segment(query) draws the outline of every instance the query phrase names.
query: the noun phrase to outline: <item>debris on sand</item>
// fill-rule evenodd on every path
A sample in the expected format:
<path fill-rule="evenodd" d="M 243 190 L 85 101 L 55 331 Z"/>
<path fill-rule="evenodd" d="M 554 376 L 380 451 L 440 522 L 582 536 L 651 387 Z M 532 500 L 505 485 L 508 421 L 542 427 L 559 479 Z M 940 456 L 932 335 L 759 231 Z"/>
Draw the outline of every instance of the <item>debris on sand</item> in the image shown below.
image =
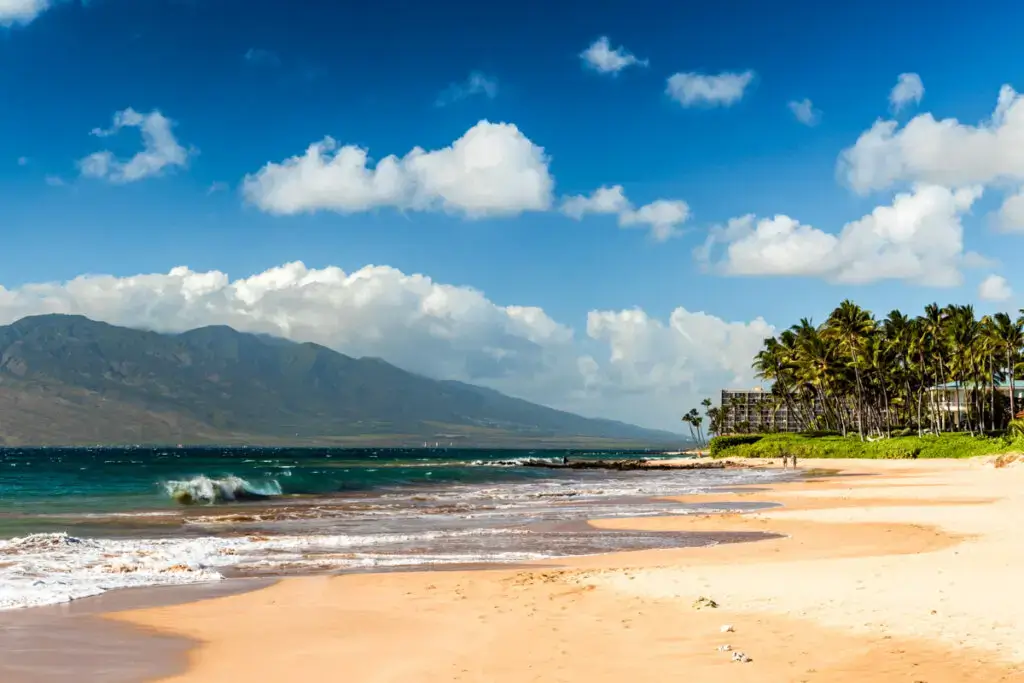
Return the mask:
<path fill-rule="evenodd" d="M 723 644 L 725 645 L 720 645 L 717 649 L 718 651 L 723 652 L 728 652 L 732 650 L 731 645 L 727 644 Z"/>
<path fill-rule="evenodd" d="M 717 608 L 719 607 L 718 603 L 711 599 L 706 597 L 701 596 L 701 597 L 694 601 L 693 606 L 695 609 L 712 608 Z"/>
<path fill-rule="evenodd" d="M 720 627 L 720 632 L 723 633 L 734 632 L 734 627 L 731 625 L 727 624 Z"/>
<path fill-rule="evenodd" d="M 740 663 L 748 663 L 753 660 L 743 652 L 737 651 L 732 653 L 732 661 Z"/>

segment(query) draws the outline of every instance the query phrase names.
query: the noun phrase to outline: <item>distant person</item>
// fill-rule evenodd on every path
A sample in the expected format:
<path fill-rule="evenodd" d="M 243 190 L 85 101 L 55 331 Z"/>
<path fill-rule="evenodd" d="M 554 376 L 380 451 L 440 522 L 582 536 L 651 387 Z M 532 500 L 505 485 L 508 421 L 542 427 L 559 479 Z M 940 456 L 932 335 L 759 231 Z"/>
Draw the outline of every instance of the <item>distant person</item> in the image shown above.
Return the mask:
<path fill-rule="evenodd" d="M 791 455 L 791 460 L 792 468 L 797 468 L 797 456 L 795 453 Z"/>
<path fill-rule="evenodd" d="M 563 466 L 567 466 L 569 463 L 569 459 L 567 455 L 563 455 L 562 462 Z"/>
<path fill-rule="evenodd" d="M 788 465 L 789 459 L 789 455 L 787 454 L 783 454 L 782 459 L 782 465 L 784 469 L 786 469 Z"/>

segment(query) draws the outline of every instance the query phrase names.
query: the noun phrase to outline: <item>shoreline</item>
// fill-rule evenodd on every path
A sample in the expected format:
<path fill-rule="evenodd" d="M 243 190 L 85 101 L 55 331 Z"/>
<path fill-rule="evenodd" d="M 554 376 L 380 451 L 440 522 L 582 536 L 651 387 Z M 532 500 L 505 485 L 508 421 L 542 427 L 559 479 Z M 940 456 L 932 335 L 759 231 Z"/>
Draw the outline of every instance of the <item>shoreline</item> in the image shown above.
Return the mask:
<path fill-rule="evenodd" d="M 311 674 L 345 667 L 354 681 L 582 681 L 661 680 L 681 667 L 708 680 L 907 681 L 1016 681 L 1024 654 L 990 644 L 909 627 L 904 615 L 887 607 L 877 610 L 881 625 L 866 629 L 825 597 L 817 607 L 794 598 L 825 569 L 839 581 L 852 570 L 890 572 L 909 562 L 944 559 L 980 537 L 978 531 L 941 523 L 967 510 L 982 521 L 1006 502 L 1014 480 L 1024 483 L 1024 471 L 986 469 L 962 460 L 953 463 L 804 461 L 804 472 L 820 467 L 842 472 L 669 499 L 684 503 L 779 502 L 783 507 L 738 514 L 708 514 L 591 520 L 598 529 L 692 532 L 771 532 L 783 538 L 705 547 L 617 552 L 470 571 L 455 569 L 287 578 L 245 594 L 104 615 L 103 620 L 182 638 L 195 645 L 188 653 L 188 668 L 157 680 L 179 683 L 210 683 L 244 677 L 256 680 L 285 680 L 296 665 Z M 726 641 L 755 660 L 737 665 L 715 648 Z M 717 601 L 719 610 L 693 610 L 692 602 L 703 595 Z M 873 587 L 861 578 L 850 597 L 867 598 Z M 736 634 L 719 634 L 722 623 L 735 624 Z M 245 659 L 254 648 L 265 654 L 257 663 Z M 850 648 L 859 656 L 834 661 Z M 1002 483 L 999 492 L 978 484 Z M 928 620 L 927 611 L 908 622 Z M 637 666 L 623 670 L 622 660 Z M 970 485 L 957 483 L 966 474 Z"/>
<path fill-rule="evenodd" d="M 910 681 L 987 683 L 1018 678 L 1024 654 L 1010 650 L 1011 640 L 962 637 L 984 621 L 984 611 L 938 621 L 917 603 L 940 600 L 939 590 L 913 593 L 905 578 L 927 568 L 942 570 L 966 543 L 978 543 L 985 525 L 1007 505 L 1022 505 L 1009 495 L 1022 473 L 956 463 L 803 462 L 804 470 L 824 466 L 843 473 L 757 487 L 761 491 L 702 496 L 703 501 L 772 499 L 785 507 L 740 515 L 705 515 L 594 520 L 598 528 L 678 530 L 758 530 L 782 532 L 787 538 L 705 548 L 616 553 L 548 562 L 558 567 L 470 572 L 438 572 L 286 579 L 270 588 L 231 598 L 109 616 L 132 624 L 187 633 L 203 644 L 191 652 L 188 673 L 166 679 L 167 683 L 212 683 L 240 676 L 257 680 L 278 680 L 301 661 L 306 676 L 345 667 L 350 681 L 583 681 L 660 680 L 681 669 L 702 680 Z M 754 659 L 739 665 L 715 648 L 727 642 Z M 257 646 L 269 650 L 257 667 L 243 662 L 243 654 Z M 718 610 L 694 610 L 691 604 L 702 595 L 717 601 Z M 850 608 L 827 596 L 829 587 L 855 602 Z M 733 623 L 736 633 L 720 634 L 719 625 Z M 931 617 L 928 629 L 915 625 Z M 813 600 L 800 597 L 811 588 Z"/>
<path fill-rule="evenodd" d="M 0 650 L 6 654 L 0 661 L 0 680 L 31 683 L 61 683 L 80 680 L 83 673 L 115 682 L 131 683 L 184 672 L 188 653 L 200 643 L 191 638 L 103 618 L 111 614 L 187 604 L 250 591 L 290 578 L 359 575 L 501 571 L 557 567 L 558 557 L 535 560 L 493 561 L 412 565 L 384 565 L 304 572 L 282 570 L 239 574 L 230 568 L 223 571 L 224 581 L 114 588 L 104 593 L 55 604 L 0 611 Z M 583 518 L 573 521 L 547 521 L 530 523 L 523 528 L 572 543 L 583 533 L 605 539 L 595 547 L 606 545 L 618 551 L 636 543 L 637 534 L 628 530 L 597 529 Z M 676 544 L 681 547 L 756 541 L 766 535 L 759 531 L 722 532 L 710 530 L 695 532 L 649 533 L 662 539 L 649 545 Z M 652 505 L 665 507 L 665 501 L 655 494 L 641 497 L 609 498 L 602 503 L 625 504 L 628 512 L 639 512 Z M 699 495 L 689 507 L 693 509 L 714 505 L 713 496 Z M 259 515 L 261 511 L 277 509 L 246 506 L 238 515 Z M 569 557 L 607 554 L 602 549 L 576 556 L 568 548 Z M 48 657 L 45 653 L 57 650 L 65 652 L 60 658 Z M 726 486 L 711 490 L 730 491 Z"/>
<path fill-rule="evenodd" d="M 154 586 L 122 589 L 66 603 L 14 610 L 0 611 L 0 680 L 13 683 L 77 683 L 83 680 L 101 680 L 89 675 L 102 676 L 103 683 L 135 683 L 182 673 L 187 670 L 188 654 L 201 643 L 186 637 L 137 626 L 105 617 L 121 612 L 181 605 L 259 590 L 271 586 L 276 581 L 265 579 L 236 578 L 223 581 L 172 586 Z"/>

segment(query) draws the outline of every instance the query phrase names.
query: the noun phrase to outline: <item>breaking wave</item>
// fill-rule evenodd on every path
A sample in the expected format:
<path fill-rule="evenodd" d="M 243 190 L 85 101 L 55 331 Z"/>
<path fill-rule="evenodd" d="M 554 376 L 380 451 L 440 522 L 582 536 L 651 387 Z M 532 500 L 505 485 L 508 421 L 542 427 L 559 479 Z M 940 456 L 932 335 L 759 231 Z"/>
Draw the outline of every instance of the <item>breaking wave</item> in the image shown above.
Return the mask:
<path fill-rule="evenodd" d="M 475 460 L 468 463 L 469 466 L 484 467 L 520 467 L 529 464 L 541 462 L 548 463 L 558 463 L 562 462 L 562 456 L 555 457 L 526 457 L 498 460 Z"/>
<path fill-rule="evenodd" d="M 220 503 L 253 500 L 265 500 L 282 494 L 282 488 L 278 482 L 272 479 L 257 483 L 232 475 L 219 478 L 212 478 L 201 475 L 184 480 L 170 480 L 163 483 L 163 488 L 171 499 L 183 505 Z"/>

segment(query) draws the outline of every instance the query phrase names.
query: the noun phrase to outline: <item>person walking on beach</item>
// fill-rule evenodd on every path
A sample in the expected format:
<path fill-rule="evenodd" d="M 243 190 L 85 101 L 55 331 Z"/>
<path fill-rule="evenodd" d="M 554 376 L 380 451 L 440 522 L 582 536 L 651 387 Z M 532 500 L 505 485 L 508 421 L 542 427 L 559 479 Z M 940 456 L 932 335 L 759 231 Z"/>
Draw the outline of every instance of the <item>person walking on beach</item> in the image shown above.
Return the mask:
<path fill-rule="evenodd" d="M 786 469 L 788 465 L 789 460 L 789 456 L 787 452 L 786 454 L 783 454 L 782 459 L 782 463 L 783 469 Z"/>

